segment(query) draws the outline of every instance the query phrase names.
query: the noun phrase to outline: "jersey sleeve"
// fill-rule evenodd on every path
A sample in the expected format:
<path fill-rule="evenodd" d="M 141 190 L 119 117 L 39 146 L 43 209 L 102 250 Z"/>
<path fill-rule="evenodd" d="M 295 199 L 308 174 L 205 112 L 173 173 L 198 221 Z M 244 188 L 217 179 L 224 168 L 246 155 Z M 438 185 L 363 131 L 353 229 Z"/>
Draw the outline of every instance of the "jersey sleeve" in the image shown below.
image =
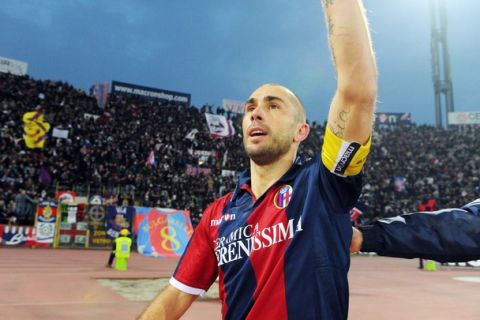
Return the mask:
<path fill-rule="evenodd" d="M 458 262 L 476 260 L 480 259 L 480 198 L 462 208 L 440 210 L 433 212 L 418 212 L 380 220 L 369 226 L 360 227 L 364 239 L 361 251 L 368 252 L 375 252 L 383 256 L 387 256 L 407 258 L 423 258 L 443 262 Z"/>
<path fill-rule="evenodd" d="M 321 156 L 321 162 L 319 172 L 320 191 L 328 205 L 330 212 L 337 214 L 348 214 L 357 201 L 360 195 L 362 182 L 362 169 L 366 161 L 371 145 L 371 137 L 364 146 L 355 142 L 349 142 L 345 141 L 333 134 L 327 125 Z"/>
<path fill-rule="evenodd" d="M 325 166 L 330 172 L 340 176 L 353 176 L 360 173 L 367 159 L 371 145 L 371 138 L 369 138 L 366 144 L 362 145 L 356 142 L 349 142 L 345 141 L 333 134 L 327 125 L 325 133 L 323 146 L 322 149 L 322 161 Z"/>
<path fill-rule="evenodd" d="M 210 221 L 215 205 L 211 205 L 205 211 L 199 224 L 195 230 L 183 255 L 170 281 L 171 285 L 184 292 L 195 295 L 203 295 L 215 280 L 218 272 L 217 266 L 217 262 L 213 247 L 213 243 L 210 239 L 209 235 Z"/>

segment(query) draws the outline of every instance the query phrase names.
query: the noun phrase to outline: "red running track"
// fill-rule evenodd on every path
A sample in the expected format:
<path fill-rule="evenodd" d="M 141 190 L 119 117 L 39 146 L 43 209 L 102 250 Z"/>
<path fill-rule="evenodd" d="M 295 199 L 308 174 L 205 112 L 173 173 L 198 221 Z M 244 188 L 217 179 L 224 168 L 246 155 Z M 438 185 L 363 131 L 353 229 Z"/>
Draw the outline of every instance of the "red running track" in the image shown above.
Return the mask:
<path fill-rule="evenodd" d="M 133 254 L 127 272 L 119 272 L 104 267 L 109 253 L 105 251 L 83 250 L 11 248 L 0 247 L 0 319 L 38 320 L 43 319 L 90 319 L 107 320 L 135 319 L 148 303 L 130 301 L 110 289 L 99 284 L 95 279 L 102 278 L 135 279 L 169 277 L 178 260 L 174 259 L 156 259 Z M 350 274 L 350 320 L 374 320 L 379 319 L 398 320 L 409 319 L 436 320 L 449 319 L 476 320 L 480 319 L 480 283 L 458 281 L 453 277 L 476 277 L 480 279 L 480 271 L 465 269 L 438 270 L 434 272 L 421 271 L 417 269 L 418 264 L 417 260 L 410 260 L 375 257 L 353 257 Z M 182 319 L 192 320 L 220 319 L 220 303 L 216 301 L 197 301 Z"/>

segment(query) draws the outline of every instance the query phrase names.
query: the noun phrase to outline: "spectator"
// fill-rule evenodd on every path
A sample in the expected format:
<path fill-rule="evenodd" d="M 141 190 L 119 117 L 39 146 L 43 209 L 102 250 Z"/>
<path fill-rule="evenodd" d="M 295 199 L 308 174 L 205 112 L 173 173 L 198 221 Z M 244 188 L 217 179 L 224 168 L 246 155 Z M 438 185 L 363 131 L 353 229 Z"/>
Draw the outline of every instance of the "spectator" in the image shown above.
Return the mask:
<path fill-rule="evenodd" d="M 204 114 L 209 109 L 212 113 L 225 114 L 225 110 L 209 105 L 198 108 L 117 94 L 112 95 L 104 111 L 99 109 L 94 98 L 64 82 L 34 80 L 27 76 L 18 76 L 0 73 L 0 205 L 0 217 L 15 216 L 15 199 L 20 188 L 27 190 L 24 195 L 34 199 L 54 197 L 56 189 L 90 189 L 90 193 L 121 195 L 128 195 L 129 204 L 164 207 L 189 210 L 194 224 L 199 221 L 201 213 L 211 200 L 234 188 L 235 179 L 223 170 L 239 172 L 248 164 L 242 148 L 240 124 L 242 115 L 229 114 L 237 134 L 231 138 L 213 139 L 209 134 Z M 362 217 L 362 221 L 374 221 L 380 217 L 414 211 L 427 200 L 435 200 L 437 208 L 458 207 L 480 194 L 480 156 L 475 151 L 480 149 L 480 141 L 476 136 L 477 127 L 463 127 L 446 129 L 423 125 L 376 128 L 365 174 L 361 199 L 370 209 Z M 22 137 L 23 131 L 21 120 L 23 113 L 34 110 L 39 105 L 43 106 L 46 120 L 53 126 L 68 130 L 68 139 L 53 138 L 49 132 L 44 150 L 25 148 Z M 300 148 L 300 155 L 311 157 L 318 152 L 323 140 L 324 125 L 312 121 L 310 135 Z M 152 149 L 157 160 L 156 166 L 147 166 L 145 162 Z M 395 176 L 403 181 L 400 189 L 395 190 Z M 193 139 L 186 138 L 193 128 L 198 130 Z"/>
<path fill-rule="evenodd" d="M 27 191 L 21 188 L 15 197 L 15 214 L 16 220 L 19 224 L 24 225 L 29 225 L 33 224 L 33 214 L 34 210 L 32 210 L 32 205 L 36 202 L 25 192 Z"/>

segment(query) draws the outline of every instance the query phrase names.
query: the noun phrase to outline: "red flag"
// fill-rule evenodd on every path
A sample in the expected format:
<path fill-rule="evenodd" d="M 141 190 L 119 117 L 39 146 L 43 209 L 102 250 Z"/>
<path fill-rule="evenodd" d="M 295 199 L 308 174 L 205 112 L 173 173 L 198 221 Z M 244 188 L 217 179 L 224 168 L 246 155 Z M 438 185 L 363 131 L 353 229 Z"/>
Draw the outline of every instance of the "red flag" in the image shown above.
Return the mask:
<path fill-rule="evenodd" d="M 149 154 L 149 155 L 146 161 L 146 166 L 155 166 L 156 164 L 155 155 L 153 149 Z"/>
<path fill-rule="evenodd" d="M 355 207 L 351 209 L 350 214 L 351 220 L 355 225 L 356 227 L 358 224 L 358 218 L 364 213 L 361 210 L 356 207 Z"/>

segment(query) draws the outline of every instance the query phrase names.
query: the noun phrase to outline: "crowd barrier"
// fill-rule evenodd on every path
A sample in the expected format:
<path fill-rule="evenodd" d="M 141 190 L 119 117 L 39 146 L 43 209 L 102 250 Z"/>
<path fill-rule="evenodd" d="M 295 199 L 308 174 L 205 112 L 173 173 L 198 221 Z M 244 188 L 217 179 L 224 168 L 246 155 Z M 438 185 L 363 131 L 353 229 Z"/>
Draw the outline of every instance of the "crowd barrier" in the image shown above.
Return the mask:
<path fill-rule="evenodd" d="M 140 254 L 156 257 L 169 257 L 180 256 L 184 251 L 193 232 L 193 228 L 189 212 L 182 210 L 128 206 L 103 205 L 99 200 L 88 203 L 82 202 L 76 202 L 74 196 L 66 197 L 56 196 L 59 201 L 43 202 L 38 204 L 34 226 L 0 225 L 0 246 L 18 246 L 40 248 L 68 248 L 111 249 L 115 238 L 119 235 L 121 229 L 128 229 Z"/>

